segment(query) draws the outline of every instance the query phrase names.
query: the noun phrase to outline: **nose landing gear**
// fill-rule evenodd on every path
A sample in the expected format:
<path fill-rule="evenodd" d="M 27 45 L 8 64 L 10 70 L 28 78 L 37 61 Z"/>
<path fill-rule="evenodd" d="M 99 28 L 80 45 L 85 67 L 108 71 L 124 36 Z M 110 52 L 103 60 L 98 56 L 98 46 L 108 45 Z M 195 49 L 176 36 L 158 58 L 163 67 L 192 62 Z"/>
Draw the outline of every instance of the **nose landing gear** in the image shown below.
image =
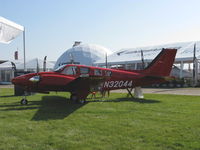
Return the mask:
<path fill-rule="evenodd" d="M 22 104 L 20 105 L 27 105 L 28 103 L 27 99 L 23 98 L 20 103 Z"/>
<path fill-rule="evenodd" d="M 28 103 L 28 99 L 27 101 L 26 96 L 29 94 L 26 92 L 24 92 L 24 96 L 21 101 L 20 100 L 21 105 L 27 105 Z"/>

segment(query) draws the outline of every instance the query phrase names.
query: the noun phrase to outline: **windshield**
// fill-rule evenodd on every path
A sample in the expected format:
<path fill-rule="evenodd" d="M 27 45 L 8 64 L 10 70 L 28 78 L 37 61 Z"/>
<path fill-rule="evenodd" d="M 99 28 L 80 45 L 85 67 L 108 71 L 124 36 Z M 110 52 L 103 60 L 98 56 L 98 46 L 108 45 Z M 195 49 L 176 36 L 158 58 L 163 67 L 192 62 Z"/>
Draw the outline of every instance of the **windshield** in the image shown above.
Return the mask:
<path fill-rule="evenodd" d="M 59 72 L 67 65 L 62 65 L 60 66 L 53 71 L 55 72 Z"/>
<path fill-rule="evenodd" d="M 65 68 L 62 72 L 63 74 L 70 75 L 76 75 L 77 73 L 77 67 L 75 66 L 69 66 Z"/>

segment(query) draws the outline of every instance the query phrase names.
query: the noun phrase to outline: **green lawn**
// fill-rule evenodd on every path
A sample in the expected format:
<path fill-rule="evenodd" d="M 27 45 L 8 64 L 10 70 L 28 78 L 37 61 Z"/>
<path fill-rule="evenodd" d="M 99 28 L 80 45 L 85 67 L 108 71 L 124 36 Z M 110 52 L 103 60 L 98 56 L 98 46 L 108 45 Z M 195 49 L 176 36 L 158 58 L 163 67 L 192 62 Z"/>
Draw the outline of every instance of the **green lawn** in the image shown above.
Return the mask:
<path fill-rule="evenodd" d="M 200 97 L 194 96 L 178 96 L 172 95 L 146 94 L 144 100 L 136 100 L 134 101 L 130 98 L 126 98 L 126 94 L 111 93 L 111 98 L 91 100 L 85 104 L 72 104 L 67 101 L 69 94 L 63 93 L 39 94 L 28 97 L 29 104 L 25 106 L 21 106 L 19 102 L 21 97 L 14 97 L 12 89 L 0 89 L 0 150 L 66 150 L 70 149 L 81 150 L 121 150 L 126 149 L 135 150 L 166 150 L 172 150 L 176 149 L 185 150 L 200 150 Z"/>

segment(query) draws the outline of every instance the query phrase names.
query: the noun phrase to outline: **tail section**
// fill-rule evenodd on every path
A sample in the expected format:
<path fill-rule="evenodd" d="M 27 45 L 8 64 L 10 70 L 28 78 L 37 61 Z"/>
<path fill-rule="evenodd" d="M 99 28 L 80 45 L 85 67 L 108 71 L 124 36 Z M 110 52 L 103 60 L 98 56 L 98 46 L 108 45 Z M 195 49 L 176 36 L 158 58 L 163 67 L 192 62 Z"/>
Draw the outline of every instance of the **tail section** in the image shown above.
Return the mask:
<path fill-rule="evenodd" d="M 157 56 L 149 65 L 149 66 L 142 71 L 144 73 L 151 76 L 169 76 L 172 68 L 172 66 L 174 62 L 177 50 L 178 49 L 163 49 Z"/>

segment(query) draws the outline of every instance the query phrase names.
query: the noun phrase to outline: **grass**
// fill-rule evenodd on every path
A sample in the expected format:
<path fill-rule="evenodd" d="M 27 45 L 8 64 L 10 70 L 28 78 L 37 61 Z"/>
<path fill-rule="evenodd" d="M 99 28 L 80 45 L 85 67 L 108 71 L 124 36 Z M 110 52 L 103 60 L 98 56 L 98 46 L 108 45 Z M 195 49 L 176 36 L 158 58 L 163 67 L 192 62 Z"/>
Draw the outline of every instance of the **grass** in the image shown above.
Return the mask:
<path fill-rule="evenodd" d="M 0 150 L 66 150 L 70 149 L 87 150 L 113 150 L 131 149 L 142 150 L 146 149 L 151 150 L 200 150 L 200 98 L 196 96 L 160 95 L 162 94 L 146 94 L 144 100 L 133 100 L 130 98 L 126 98 L 126 94 L 112 93 L 110 98 L 91 100 L 85 104 L 73 104 L 67 101 L 69 96 L 67 93 L 52 93 L 48 95 L 43 94 L 39 94 L 28 97 L 29 103 L 27 106 L 21 106 L 19 102 L 21 97 L 14 97 L 12 89 L 1 89 L 0 94 Z"/>

